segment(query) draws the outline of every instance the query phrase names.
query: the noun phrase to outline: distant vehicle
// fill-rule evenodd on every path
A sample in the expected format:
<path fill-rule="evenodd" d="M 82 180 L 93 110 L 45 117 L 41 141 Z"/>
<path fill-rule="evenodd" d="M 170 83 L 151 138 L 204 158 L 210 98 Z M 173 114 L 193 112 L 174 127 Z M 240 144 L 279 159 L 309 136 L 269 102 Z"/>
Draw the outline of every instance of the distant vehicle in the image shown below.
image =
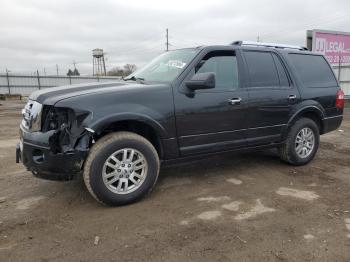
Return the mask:
<path fill-rule="evenodd" d="M 45 89 L 33 93 L 23 111 L 23 118 L 20 128 L 20 142 L 17 147 L 17 162 L 21 161 L 35 176 L 51 179 L 70 179 L 82 173 L 86 185 L 92 196 L 101 202 L 110 205 L 122 205 L 137 201 L 151 191 L 158 178 L 160 163 L 173 160 L 180 161 L 188 157 L 199 156 L 234 150 L 253 150 L 277 147 L 282 160 L 293 165 L 305 165 L 313 159 L 318 149 L 320 135 L 337 129 L 342 122 L 344 95 L 329 64 L 324 57 L 295 46 L 246 42 L 235 42 L 226 46 L 210 46 L 175 50 L 164 53 L 136 72 L 119 82 L 88 84 Z"/>

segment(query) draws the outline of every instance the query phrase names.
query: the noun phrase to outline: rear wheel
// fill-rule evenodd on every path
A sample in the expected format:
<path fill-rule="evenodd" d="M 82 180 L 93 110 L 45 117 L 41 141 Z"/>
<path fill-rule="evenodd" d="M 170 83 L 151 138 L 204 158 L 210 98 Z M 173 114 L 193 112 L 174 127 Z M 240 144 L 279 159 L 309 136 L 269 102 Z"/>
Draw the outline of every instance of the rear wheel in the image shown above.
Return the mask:
<path fill-rule="evenodd" d="M 293 165 L 304 165 L 310 162 L 314 157 L 318 149 L 319 143 L 319 130 L 318 126 L 312 119 L 306 118 L 301 118 L 295 122 L 293 126 L 289 130 L 287 138 L 285 142 L 279 149 L 279 153 L 282 160 L 289 163 Z"/>
<path fill-rule="evenodd" d="M 150 142 L 141 136 L 130 132 L 118 132 L 106 136 L 100 140 L 92 147 L 84 168 L 84 181 L 89 191 L 95 199 L 108 205 L 120 205 L 132 203 L 140 199 L 148 193 L 153 187 L 157 179 L 159 171 L 159 159 L 156 150 Z"/>

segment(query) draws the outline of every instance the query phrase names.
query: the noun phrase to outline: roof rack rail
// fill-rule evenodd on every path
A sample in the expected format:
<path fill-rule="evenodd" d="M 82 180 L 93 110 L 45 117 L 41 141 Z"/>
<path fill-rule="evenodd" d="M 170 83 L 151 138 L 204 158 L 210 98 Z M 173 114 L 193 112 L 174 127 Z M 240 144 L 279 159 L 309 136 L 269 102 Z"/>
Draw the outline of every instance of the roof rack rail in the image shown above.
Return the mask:
<path fill-rule="evenodd" d="M 293 49 L 298 50 L 305 51 L 309 50 L 305 47 L 292 45 L 279 44 L 273 43 L 268 43 L 249 41 L 234 41 L 236 42 L 232 42 L 231 45 L 245 46 L 262 47 L 276 48 L 285 49 Z"/>

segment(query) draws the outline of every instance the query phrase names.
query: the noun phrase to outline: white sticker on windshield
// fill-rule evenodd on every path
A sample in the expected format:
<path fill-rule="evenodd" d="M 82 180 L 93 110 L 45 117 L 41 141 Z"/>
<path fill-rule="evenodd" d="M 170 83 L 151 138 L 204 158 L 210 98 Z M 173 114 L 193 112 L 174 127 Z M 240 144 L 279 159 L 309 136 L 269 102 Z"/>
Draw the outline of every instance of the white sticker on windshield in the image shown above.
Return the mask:
<path fill-rule="evenodd" d="M 185 67 L 186 63 L 183 62 L 178 60 L 169 60 L 167 64 L 166 65 L 171 67 L 175 67 L 181 69 Z"/>

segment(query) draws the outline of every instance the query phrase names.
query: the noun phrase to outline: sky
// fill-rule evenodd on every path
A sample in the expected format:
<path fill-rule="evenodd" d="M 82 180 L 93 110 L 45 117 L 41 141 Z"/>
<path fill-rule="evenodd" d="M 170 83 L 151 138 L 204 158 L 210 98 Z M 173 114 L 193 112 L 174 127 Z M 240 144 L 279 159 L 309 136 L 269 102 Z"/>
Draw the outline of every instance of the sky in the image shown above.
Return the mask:
<path fill-rule="evenodd" d="M 0 0 L 0 73 L 5 71 L 29 73 L 39 70 L 40 74 L 56 74 L 56 64 L 60 74 L 65 74 L 69 68 L 74 68 L 73 61 L 81 74 L 92 74 L 92 49 L 101 48 L 106 52 L 106 70 L 129 63 L 135 64 L 140 67 L 153 58 L 165 51 L 165 32 L 168 27 L 170 49 L 213 44 L 228 44 L 236 40 L 249 40 L 256 41 L 259 36 L 260 41 L 301 45 L 306 46 L 306 29 L 321 29 L 343 31 L 350 31 L 350 0 L 291 0 L 287 1 L 263 0 L 161 0 L 98 0 Z"/>

